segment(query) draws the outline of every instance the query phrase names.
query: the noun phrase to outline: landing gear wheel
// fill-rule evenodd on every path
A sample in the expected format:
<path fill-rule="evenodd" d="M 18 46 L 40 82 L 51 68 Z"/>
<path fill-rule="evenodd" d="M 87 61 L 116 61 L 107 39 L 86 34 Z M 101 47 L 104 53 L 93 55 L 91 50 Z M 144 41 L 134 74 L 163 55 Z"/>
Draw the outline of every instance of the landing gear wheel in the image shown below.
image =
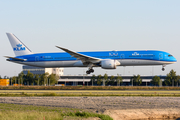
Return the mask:
<path fill-rule="evenodd" d="M 90 74 L 90 73 L 89 69 L 87 72 L 86 70 L 86 74 Z"/>
<path fill-rule="evenodd" d="M 164 69 L 166 68 L 162 68 L 162 71 L 166 70 Z"/>
<path fill-rule="evenodd" d="M 92 73 L 95 71 L 92 69 L 88 70 Z"/>
<path fill-rule="evenodd" d="M 89 74 L 94 72 L 94 70 L 92 69 L 90 69 L 86 71 L 86 74 Z"/>

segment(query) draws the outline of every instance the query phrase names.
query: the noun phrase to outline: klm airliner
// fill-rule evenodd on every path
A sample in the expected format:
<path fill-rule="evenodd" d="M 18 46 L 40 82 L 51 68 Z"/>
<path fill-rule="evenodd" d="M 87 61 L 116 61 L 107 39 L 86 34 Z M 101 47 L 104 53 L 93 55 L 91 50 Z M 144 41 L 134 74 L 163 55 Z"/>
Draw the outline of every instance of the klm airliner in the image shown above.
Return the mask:
<path fill-rule="evenodd" d="M 168 53 L 163 51 L 151 50 L 146 50 L 124 51 L 112 51 L 82 52 L 75 52 L 71 50 L 62 47 L 56 46 L 58 48 L 66 52 L 50 53 L 34 53 L 24 44 L 13 34 L 11 33 L 7 33 L 8 38 L 10 42 L 16 57 L 4 56 L 9 59 L 6 60 L 15 63 L 27 65 L 47 68 L 60 67 L 86 67 L 90 68 L 85 72 L 88 74 L 93 73 L 94 71 L 93 67 L 100 67 L 104 69 L 116 69 L 117 66 L 147 66 L 162 65 L 162 69 L 164 72 L 165 68 L 164 67 L 169 64 L 176 63 L 177 61 L 175 57 Z"/>

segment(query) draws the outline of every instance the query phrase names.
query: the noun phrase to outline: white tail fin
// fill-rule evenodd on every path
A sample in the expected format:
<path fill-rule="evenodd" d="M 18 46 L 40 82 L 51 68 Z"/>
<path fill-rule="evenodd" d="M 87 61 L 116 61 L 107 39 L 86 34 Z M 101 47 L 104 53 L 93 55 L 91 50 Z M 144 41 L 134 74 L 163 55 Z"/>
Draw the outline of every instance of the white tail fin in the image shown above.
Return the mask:
<path fill-rule="evenodd" d="M 28 54 L 32 54 L 31 50 L 22 43 L 14 34 L 10 33 L 6 33 L 10 42 L 14 52 L 16 56 L 19 56 Z"/>

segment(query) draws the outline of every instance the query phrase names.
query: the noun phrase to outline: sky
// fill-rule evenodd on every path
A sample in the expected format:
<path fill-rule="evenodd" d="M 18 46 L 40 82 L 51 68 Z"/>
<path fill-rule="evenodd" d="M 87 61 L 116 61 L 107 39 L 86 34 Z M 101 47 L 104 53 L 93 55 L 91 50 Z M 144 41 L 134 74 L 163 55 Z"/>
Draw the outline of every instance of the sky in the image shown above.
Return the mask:
<path fill-rule="evenodd" d="M 173 68 L 179 76 L 180 74 L 179 62 L 180 58 L 180 13 L 180 0 L 100 0 L 52 0 L 54 1 L 46 0 L 32 0 L 28 1 L 20 0 L 0 0 L 0 40 L 1 44 L 0 55 L 0 77 L 8 76 L 10 77 L 16 75 L 22 71 L 22 65 L 14 63 L 8 62 L 4 56 L 15 56 L 8 39 L 5 33 L 8 32 L 15 34 L 23 43 L 35 53 L 52 52 L 63 52 L 63 51 L 54 47 L 57 45 L 77 52 L 84 51 L 107 51 L 116 50 L 120 51 L 127 50 L 158 50 L 165 51 L 173 55 L 177 59 L 177 63 L 166 66 L 164 71 L 161 70 L 163 66 L 139 66 L 119 67 L 115 70 L 109 70 L 98 68 L 94 68 L 95 72 L 93 74 L 97 75 L 101 74 L 116 75 L 118 74 L 123 75 L 166 75 Z M 64 75 L 80 75 L 85 74 L 85 71 L 89 68 L 64 68 Z"/>

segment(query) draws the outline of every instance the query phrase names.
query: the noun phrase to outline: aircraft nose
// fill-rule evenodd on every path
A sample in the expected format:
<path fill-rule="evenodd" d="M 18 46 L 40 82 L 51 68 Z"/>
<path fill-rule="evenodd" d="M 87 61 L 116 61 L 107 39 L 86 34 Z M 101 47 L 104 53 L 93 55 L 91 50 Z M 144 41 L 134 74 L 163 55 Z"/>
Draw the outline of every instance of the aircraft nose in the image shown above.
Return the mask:
<path fill-rule="evenodd" d="M 177 60 L 174 56 L 173 58 L 174 62 L 177 62 Z"/>

